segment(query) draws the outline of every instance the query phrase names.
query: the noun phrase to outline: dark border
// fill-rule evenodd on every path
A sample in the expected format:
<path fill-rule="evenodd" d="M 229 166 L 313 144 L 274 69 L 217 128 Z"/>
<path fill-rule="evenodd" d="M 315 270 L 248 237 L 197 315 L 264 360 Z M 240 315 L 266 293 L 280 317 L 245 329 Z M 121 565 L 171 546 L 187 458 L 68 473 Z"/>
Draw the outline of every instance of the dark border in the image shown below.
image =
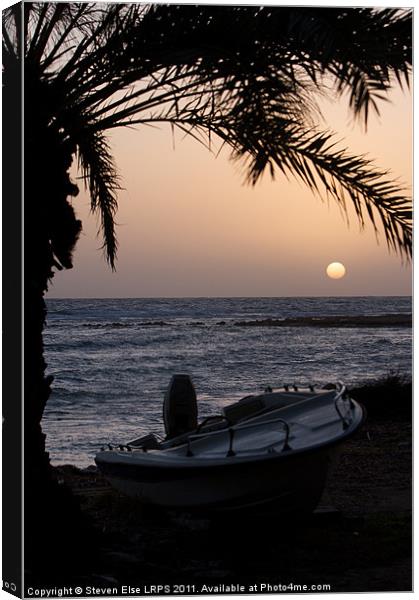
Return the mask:
<path fill-rule="evenodd" d="M 2 129 L 2 170 L 2 215 L 3 219 L 2 242 L 3 295 L 2 300 L 3 333 L 2 382 L 3 404 L 2 473 L 3 496 L 2 501 L 3 534 L 2 538 L 3 548 L 2 566 L 3 572 L 2 590 L 21 597 L 22 591 L 22 319 L 22 209 L 21 205 L 22 193 L 22 82 L 21 69 L 16 69 L 13 82 L 3 82 Z"/>

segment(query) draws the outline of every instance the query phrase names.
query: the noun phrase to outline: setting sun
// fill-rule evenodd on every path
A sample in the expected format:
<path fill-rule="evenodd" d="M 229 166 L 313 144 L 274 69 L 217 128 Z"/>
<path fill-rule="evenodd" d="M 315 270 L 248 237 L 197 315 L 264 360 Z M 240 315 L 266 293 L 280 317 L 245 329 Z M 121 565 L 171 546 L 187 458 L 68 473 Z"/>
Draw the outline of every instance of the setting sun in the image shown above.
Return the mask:
<path fill-rule="evenodd" d="M 345 276 L 346 272 L 346 268 L 345 267 L 342 263 L 338 262 L 332 262 L 334 263 L 330 263 L 327 267 L 326 272 L 328 276 L 329 277 L 333 279 L 339 279 Z"/>

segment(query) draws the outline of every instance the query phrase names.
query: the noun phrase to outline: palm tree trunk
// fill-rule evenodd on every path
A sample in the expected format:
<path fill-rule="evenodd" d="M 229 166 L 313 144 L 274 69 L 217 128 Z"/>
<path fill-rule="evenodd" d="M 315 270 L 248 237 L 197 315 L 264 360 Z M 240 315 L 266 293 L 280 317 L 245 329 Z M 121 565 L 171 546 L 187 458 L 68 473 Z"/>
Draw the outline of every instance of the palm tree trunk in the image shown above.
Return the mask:
<path fill-rule="evenodd" d="M 46 142 L 45 132 L 34 131 L 30 118 L 25 118 L 24 178 L 24 361 L 24 397 L 25 481 L 30 487 L 37 482 L 50 480 L 49 457 L 45 449 L 45 438 L 41 428 L 41 421 L 46 403 L 49 397 L 52 378 L 45 376 L 46 364 L 44 358 L 44 352 L 42 332 L 45 324 L 46 310 L 44 295 L 48 288 L 48 283 L 53 275 L 53 256 L 48 228 L 48 216 L 54 196 L 57 192 L 56 171 L 57 165 L 51 161 L 51 150 Z M 40 175 L 46 171 L 46 182 L 43 188 L 40 184 Z"/>
<path fill-rule="evenodd" d="M 26 118 L 24 164 L 24 390 L 25 530 L 25 560 L 30 573 L 51 578 L 51 568 L 57 575 L 62 572 L 64 566 L 74 564 L 75 557 L 85 561 L 85 555 L 80 550 L 80 539 L 86 536 L 87 529 L 80 510 L 73 496 L 55 480 L 51 467 L 41 423 L 45 407 L 51 392 L 52 377 L 46 374 L 46 363 L 44 357 L 43 332 L 46 316 L 46 306 L 44 296 L 53 275 L 53 268 L 71 268 L 71 254 L 82 227 L 66 197 L 79 191 L 70 181 L 68 170 L 71 163 L 71 147 L 47 128 L 36 131 L 32 124 L 39 121 Z M 40 176 L 45 172 L 45 186 L 40 186 Z M 72 561 L 63 560 L 64 556 L 72 554 Z"/>

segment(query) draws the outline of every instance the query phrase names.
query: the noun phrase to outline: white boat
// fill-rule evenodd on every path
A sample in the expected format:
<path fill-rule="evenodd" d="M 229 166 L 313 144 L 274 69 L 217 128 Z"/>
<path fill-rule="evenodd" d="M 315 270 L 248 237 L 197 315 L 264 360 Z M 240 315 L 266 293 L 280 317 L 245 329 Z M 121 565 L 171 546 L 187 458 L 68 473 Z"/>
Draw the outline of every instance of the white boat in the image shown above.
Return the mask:
<path fill-rule="evenodd" d="M 359 404 L 347 396 L 345 387 L 340 384 L 334 390 L 290 390 L 271 392 L 245 398 L 225 408 L 222 415 L 206 419 L 195 430 L 158 442 L 152 435 L 116 448 L 102 449 L 95 459 L 100 470 L 114 488 L 143 502 L 170 508 L 211 511 L 241 509 L 270 504 L 285 512 L 314 510 L 322 494 L 328 473 L 340 447 L 360 426 L 363 420 L 363 410 Z"/>

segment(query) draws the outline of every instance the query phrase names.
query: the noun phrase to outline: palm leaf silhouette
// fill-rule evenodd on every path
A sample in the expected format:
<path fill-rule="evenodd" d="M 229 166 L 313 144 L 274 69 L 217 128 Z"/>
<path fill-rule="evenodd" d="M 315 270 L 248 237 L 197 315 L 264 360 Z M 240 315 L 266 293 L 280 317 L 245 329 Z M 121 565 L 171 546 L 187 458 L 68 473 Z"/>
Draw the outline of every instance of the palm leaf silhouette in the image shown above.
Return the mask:
<path fill-rule="evenodd" d="M 389 247 L 411 256 L 411 201 L 389 173 L 376 167 L 369 158 L 352 156 L 346 149 L 337 149 L 331 132 L 316 129 L 317 97 L 325 91 L 325 81 L 332 81 L 336 95 L 349 95 L 349 107 L 366 127 L 371 110 L 376 112 L 394 82 L 408 85 L 411 62 L 411 12 L 396 9 L 346 8 L 239 7 L 74 3 L 24 4 L 24 54 L 27 82 L 36 77 L 38 93 L 48 106 L 50 123 L 74 144 L 92 198 L 92 210 L 101 212 L 101 227 L 107 259 L 114 267 L 117 247 L 114 224 L 119 182 L 103 133 L 113 128 L 134 125 L 169 123 L 209 146 L 217 136 L 248 169 L 247 180 L 254 184 L 267 168 L 273 177 L 277 171 L 296 176 L 318 195 L 335 199 L 343 208 L 351 201 L 363 227 L 368 219 L 376 230 L 380 221 Z M 10 68 L 19 52 L 19 9 L 13 7 L 5 11 L 3 43 L 4 64 Z"/>

